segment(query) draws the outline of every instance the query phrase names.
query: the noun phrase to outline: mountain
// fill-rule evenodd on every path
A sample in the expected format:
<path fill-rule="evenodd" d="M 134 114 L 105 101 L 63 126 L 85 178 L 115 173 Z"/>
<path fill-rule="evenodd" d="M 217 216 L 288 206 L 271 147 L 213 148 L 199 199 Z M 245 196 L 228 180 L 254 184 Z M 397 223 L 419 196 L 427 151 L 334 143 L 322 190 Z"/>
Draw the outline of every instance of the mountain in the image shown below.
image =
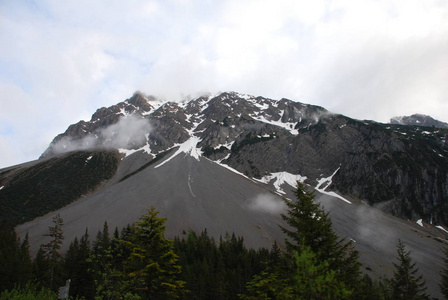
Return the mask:
<path fill-rule="evenodd" d="M 324 178 L 331 178 L 330 190 L 347 196 L 354 200 L 368 203 L 396 216 L 414 220 L 421 219 L 448 225 L 448 158 L 447 129 L 403 126 L 356 120 L 342 115 L 332 114 L 323 108 L 283 99 L 277 100 L 238 94 L 232 92 L 180 102 L 162 102 L 137 92 L 128 100 L 113 106 L 97 110 L 89 122 L 82 121 L 69 127 L 66 132 L 57 136 L 41 157 L 44 158 L 76 149 L 118 149 L 124 158 L 137 152 L 146 153 L 149 159 L 175 147 L 179 147 L 176 153 L 189 151 L 230 167 L 253 179 L 264 181 L 275 173 L 284 172 L 306 178 L 305 182 L 314 187 L 323 187 Z"/>
<path fill-rule="evenodd" d="M 448 123 L 443 122 L 435 119 L 430 116 L 425 115 L 421 114 L 414 114 L 410 116 L 403 116 L 391 118 L 390 121 L 391 124 L 412 125 L 427 127 L 431 127 L 447 129 L 448 127 Z"/>
<path fill-rule="evenodd" d="M 343 237 L 354 240 L 366 270 L 376 276 L 389 272 L 395 253 L 395 245 L 399 237 L 411 249 L 434 295 L 438 295 L 437 283 L 442 259 L 442 248 L 447 237 L 444 227 L 448 222 L 447 209 L 448 167 L 446 138 L 448 130 L 429 127 L 396 125 L 357 120 L 341 115 L 333 114 L 321 107 L 296 102 L 286 99 L 276 100 L 230 92 L 178 102 L 164 102 L 141 93 L 111 107 L 98 109 L 89 121 L 80 121 L 55 138 L 39 160 L 0 170 L 0 218 L 19 224 L 16 228 L 23 237 L 28 231 L 31 244 L 35 247 L 41 243 L 54 215 L 59 212 L 64 220 L 64 235 L 68 241 L 83 234 L 87 227 L 92 236 L 107 221 L 110 228 L 121 227 L 133 222 L 151 206 L 155 207 L 167 221 L 167 235 L 181 235 L 190 229 L 201 231 L 205 229 L 214 237 L 224 236 L 227 231 L 243 236 L 249 247 L 269 247 L 275 239 L 282 244 L 284 237 L 278 227 L 282 222 L 280 214 L 284 209 L 281 197 L 294 198 L 291 192 L 297 180 L 304 182 L 317 193 L 317 198 L 330 213 L 336 232 Z"/>

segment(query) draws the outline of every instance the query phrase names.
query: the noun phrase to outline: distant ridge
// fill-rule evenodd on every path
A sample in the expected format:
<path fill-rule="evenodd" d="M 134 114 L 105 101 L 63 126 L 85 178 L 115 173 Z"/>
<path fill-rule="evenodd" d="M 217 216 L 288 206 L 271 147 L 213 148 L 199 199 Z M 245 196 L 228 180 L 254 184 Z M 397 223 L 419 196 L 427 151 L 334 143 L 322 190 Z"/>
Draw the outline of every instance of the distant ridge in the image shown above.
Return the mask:
<path fill-rule="evenodd" d="M 435 119 L 430 116 L 422 114 L 414 114 L 410 116 L 400 116 L 391 118 L 390 121 L 391 124 L 408 125 L 413 125 L 429 127 L 444 128 L 444 129 L 448 128 L 448 123 L 443 122 Z"/>

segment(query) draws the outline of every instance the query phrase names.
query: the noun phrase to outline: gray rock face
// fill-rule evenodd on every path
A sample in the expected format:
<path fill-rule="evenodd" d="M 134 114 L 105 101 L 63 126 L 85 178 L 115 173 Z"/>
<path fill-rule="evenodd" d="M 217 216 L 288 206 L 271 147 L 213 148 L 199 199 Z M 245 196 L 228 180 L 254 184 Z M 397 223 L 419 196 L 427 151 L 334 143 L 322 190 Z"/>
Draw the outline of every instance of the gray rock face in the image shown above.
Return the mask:
<path fill-rule="evenodd" d="M 125 101 L 113 106 L 97 110 L 89 122 L 82 121 L 69 127 L 66 132 L 56 137 L 42 156 L 49 157 L 65 149 L 74 150 L 69 147 L 60 147 L 62 142 L 70 141 L 88 148 L 114 147 L 114 137 L 122 135 L 120 124 L 128 124 L 124 119 L 134 116 L 134 122 L 148 125 L 136 127 L 138 137 L 132 137 L 132 142 L 118 147 L 123 156 L 136 152 L 144 152 L 154 157 L 171 148 L 192 143 L 208 158 L 225 164 L 252 178 L 260 179 L 265 175 L 282 171 L 307 177 L 306 183 L 316 187 L 319 181 L 332 175 L 330 189 L 357 200 L 381 207 L 384 211 L 403 218 L 415 220 L 422 218 L 427 221 L 431 220 L 440 224 L 448 224 L 448 149 L 447 138 L 448 130 L 432 127 L 406 126 L 355 120 L 342 115 L 331 114 L 324 108 L 292 101 L 287 99 L 275 100 L 230 92 L 211 97 L 203 97 L 178 103 L 172 102 L 163 103 L 154 98 L 137 93 Z"/>
<path fill-rule="evenodd" d="M 410 125 L 441 128 L 448 128 L 448 123 L 443 122 L 435 119 L 429 116 L 421 114 L 414 114 L 410 116 L 404 116 L 391 118 L 390 121 L 391 124 Z"/>

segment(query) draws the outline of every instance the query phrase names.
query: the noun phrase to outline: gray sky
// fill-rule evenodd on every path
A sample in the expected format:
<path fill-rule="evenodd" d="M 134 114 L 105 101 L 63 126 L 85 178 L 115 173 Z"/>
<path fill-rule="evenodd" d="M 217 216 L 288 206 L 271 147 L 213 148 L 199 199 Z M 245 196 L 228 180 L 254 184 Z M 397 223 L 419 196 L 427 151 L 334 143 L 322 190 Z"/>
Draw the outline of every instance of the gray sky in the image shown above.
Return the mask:
<path fill-rule="evenodd" d="M 44 151 L 53 137 L 81 119 L 88 120 L 96 108 L 112 105 L 129 97 L 137 90 L 169 100 L 175 100 L 208 92 L 235 91 L 277 99 L 284 98 L 322 106 L 331 111 L 355 118 L 387 122 L 391 116 L 419 113 L 428 114 L 443 121 L 448 121 L 448 1 L 444 0 L 254 0 L 204 1 L 174 0 L 153 1 L 77 0 L 18 1 L 0 0 L 0 168 L 35 159 Z"/>

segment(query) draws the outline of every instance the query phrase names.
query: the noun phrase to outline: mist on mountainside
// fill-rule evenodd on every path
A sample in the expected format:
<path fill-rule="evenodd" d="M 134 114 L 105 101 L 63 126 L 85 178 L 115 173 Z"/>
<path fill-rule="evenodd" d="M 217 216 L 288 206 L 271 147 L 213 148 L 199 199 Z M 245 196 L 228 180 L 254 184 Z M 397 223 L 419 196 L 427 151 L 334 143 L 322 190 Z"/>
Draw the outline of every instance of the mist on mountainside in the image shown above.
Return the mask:
<path fill-rule="evenodd" d="M 127 149 L 132 149 L 142 147 L 147 141 L 147 135 L 151 132 L 152 128 L 148 120 L 136 115 L 121 116 L 117 123 L 101 128 L 93 133 L 89 133 L 80 139 L 76 139 L 70 136 L 65 136 L 52 144 L 50 146 L 55 155 L 78 150 L 109 149 L 118 149 L 122 148 Z"/>

